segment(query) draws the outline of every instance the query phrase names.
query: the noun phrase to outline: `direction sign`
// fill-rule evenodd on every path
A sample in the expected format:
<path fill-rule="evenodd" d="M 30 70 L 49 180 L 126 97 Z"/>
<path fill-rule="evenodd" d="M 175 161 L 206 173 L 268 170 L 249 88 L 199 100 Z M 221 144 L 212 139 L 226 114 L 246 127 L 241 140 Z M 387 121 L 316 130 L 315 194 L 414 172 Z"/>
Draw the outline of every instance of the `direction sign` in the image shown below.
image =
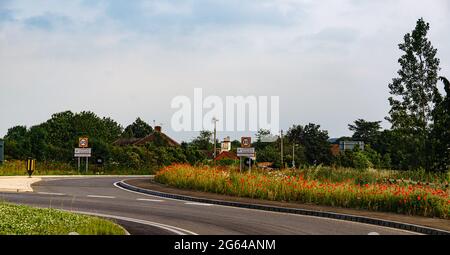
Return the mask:
<path fill-rule="evenodd" d="M 91 148 L 75 148 L 74 151 L 74 157 L 91 157 Z"/>
<path fill-rule="evenodd" d="M 255 148 L 237 148 L 237 156 L 240 157 L 254 157 L 255 155 Z"/>
<path fill-rule="evenodd" d="M 251 146 L 251 137 L 241 137 L 241 147 L 246 148 L 250 148 Z"/>
<path fill-rule="evenodd" d="M 79 140 L 79 148 L 88 148 L 88 138 L 86 137 L 80 137 Z"/>

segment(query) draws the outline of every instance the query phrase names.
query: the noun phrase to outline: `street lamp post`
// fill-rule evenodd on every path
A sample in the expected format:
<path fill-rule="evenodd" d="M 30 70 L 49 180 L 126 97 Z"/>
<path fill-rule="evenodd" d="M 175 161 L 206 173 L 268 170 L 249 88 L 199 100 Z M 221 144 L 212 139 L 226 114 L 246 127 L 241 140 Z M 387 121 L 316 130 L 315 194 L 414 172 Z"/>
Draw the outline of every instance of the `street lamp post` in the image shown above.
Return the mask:
<path fill-rule="evenodd" d="M 284 157 L 283 153 L 284 155 L 283 150 L 283 130 L 281 130 L 280 141 L 281 139 L 281 147 L 280 145 L 281 149 L 281 169 L 285 168 L 284 167 Z"/>

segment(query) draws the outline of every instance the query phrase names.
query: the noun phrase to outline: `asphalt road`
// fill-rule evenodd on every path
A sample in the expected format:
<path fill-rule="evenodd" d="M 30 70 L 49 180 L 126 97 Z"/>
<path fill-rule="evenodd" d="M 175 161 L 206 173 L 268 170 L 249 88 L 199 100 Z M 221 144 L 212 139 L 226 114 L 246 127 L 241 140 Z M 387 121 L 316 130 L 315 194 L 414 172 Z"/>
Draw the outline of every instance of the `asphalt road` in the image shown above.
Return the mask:
<path fill-rule="evenodd" d="M 34 193 L 0 193 L 0 200 L 40 207 L 48 207 L 72 211 L 89 213 L 113 219 L 123 226 L 132 234 L 193 234 L 234 235 L 238 234 L 255 235 L 315 235 L 319 234 L 332 235 L 364 235 L 377 233 L 381 235 L 396 235 L 415 234 L 410 232 L 365 224 L 322 218 L 231 207 L 186 202 L 145 195 L 126 191 L 114 186 L 114 183 L 123 179 L 115 177 L 93 177 L 69 178 L 62 178 L 46 179 L 33 185 Z"/>

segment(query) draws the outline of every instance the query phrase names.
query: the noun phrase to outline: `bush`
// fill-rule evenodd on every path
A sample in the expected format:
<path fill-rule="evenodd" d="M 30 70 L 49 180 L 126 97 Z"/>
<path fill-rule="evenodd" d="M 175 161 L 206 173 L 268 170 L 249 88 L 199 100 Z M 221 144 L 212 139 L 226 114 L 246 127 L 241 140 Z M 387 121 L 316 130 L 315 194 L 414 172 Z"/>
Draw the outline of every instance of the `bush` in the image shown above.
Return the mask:
<path fill-rule="evenodd" d="M 374 166 L 373 165 L 369 158 L 364 152 L 358 151 L 354 153 L 353 161 L 353 165 L 356 169 L 365 170 L 370 168 Z"/>
<path fill-rule="evenodd" d="M 229 166 L 237 164 L 238 161 L 237 160 L 229 159 L 222 159 L 217 161 L 216 160 L 216 164 L 220 166 Z"/>

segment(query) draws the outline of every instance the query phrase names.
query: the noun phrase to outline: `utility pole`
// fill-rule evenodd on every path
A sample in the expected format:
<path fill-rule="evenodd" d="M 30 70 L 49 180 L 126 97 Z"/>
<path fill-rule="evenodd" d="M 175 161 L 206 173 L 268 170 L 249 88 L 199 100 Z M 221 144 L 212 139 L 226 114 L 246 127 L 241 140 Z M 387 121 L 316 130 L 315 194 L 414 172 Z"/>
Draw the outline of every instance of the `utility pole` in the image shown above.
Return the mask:
<path fill-rule="evenodd" d="M 281 169 L 285 168 L 284 167 L 284 162 L 283 147 L 283 130 L 281 130 L 281 137 L 280 135 L 281 141 Z"/>
<path fill-rule="evenodd" d="M 214 139 L 213 141 L 214 147 L 213 155 L 214 159 L 212 160 L 215 160 L 216 156 L 216 124 L 219 120 L 218 119 L 214 117 L 212 120 L 214 124 Z"/>

